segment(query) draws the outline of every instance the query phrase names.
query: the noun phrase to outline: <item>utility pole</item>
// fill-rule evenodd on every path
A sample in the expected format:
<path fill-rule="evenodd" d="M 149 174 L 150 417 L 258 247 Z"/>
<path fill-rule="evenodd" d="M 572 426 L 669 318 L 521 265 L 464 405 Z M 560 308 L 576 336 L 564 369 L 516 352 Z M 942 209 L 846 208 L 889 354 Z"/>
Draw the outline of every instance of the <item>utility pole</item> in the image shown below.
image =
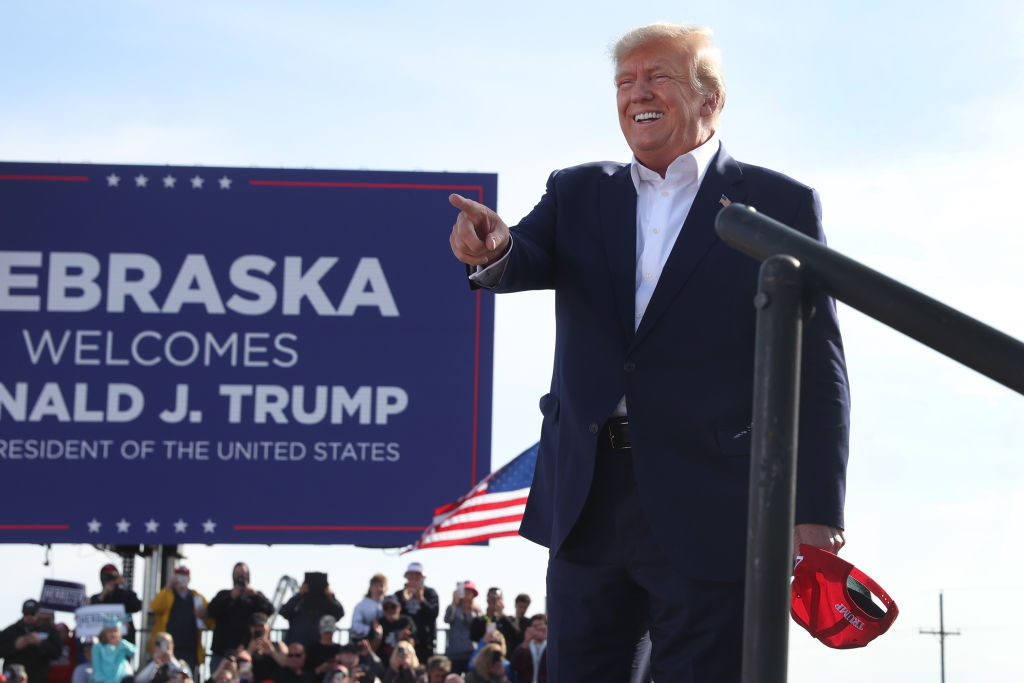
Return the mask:
<path fill-rule="evenodd" d="M 939 601 L 940 623 L 939 630 L 930 630 L 920 629 L 920 634 L 938 635 L 940 642 L 940 659 L 941 683 L 945 683 L 945 654 L 944 649 L 945 641 L 945 637 L 949 635 L 960 635 L 960 630 L 950 631 L 946 631 L 944 627 L 943 593 L 940 590 Z"/>

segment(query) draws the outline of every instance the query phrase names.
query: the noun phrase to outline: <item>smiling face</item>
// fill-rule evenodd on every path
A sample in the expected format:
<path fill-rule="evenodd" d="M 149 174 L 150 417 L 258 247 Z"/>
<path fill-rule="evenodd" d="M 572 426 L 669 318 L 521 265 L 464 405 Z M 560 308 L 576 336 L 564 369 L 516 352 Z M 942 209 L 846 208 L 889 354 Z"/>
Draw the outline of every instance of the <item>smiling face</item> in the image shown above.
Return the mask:
<path fill-rule="evenodd" d="M 618 66 L 615 79 L 620 126 L 633 153 L 642 164 L 664 176 L 666 169 L 671 162 L 707 141 L 714 132 L 713 118 L 718 104 L 718 93 L 706 96 L 695 91 L 690 80 L 691 54 L 677 43 L 663 39 L 641 45 L 625 56 Z"/>

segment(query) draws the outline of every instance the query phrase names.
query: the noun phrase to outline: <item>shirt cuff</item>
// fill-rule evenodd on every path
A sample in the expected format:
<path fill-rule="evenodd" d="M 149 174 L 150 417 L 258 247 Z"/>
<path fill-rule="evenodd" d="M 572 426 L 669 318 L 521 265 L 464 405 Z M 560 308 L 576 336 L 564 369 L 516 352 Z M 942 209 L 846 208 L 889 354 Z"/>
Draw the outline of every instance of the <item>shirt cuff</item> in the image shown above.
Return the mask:
<path fill-rule="evenodd" d="M 511 235 L 510 236 L 510 246 L 503 256 L 496 261 L 486 266 L 476 266 L 476 270 L 468 275 L 469 280 L 475 284 L 483 288 L 490 289 L 499 285 L 505 273 L 513 246 Z"/>

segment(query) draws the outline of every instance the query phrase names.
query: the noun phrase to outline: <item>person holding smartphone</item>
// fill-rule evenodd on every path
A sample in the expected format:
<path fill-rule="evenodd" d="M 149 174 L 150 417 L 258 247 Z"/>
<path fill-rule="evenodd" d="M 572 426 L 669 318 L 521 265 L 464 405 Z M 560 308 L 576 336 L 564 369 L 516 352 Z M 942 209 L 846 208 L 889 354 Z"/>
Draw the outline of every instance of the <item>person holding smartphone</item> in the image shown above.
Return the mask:
<path fill-rule="evenodd" d="M 153 645 L 152 660 L 135 675 L 134 679 L 135 683 L 166 683 L 171 680 L 176 673 L 184 673 L 188 678 L 192 678 L 192 670 L 187 662 L 176 657 L 174 651 L 174 638 L 169 632 L 156 632 L 152 638 Z"/>
<path fill-rule="evenodd" d="M 190 570 L 185 566 L 179 566 L 173 572 L 167 584 L 153 599 L 149 604 L 156 618 L 151 637 L 146 650 L 155 657 L 154 651 L 156 636 L 159 632 L 166 632 L 172 636 L 179 652 L 178 657 L 189 665 L 190 670 L 195 671 L 204 662 L 206 654 L 201 642 L 201 632 L 213 626 L 214 622 L 206 619 L 207 599 L 197 591 L 190 588 Z"/>
<path fill-rule="evenodd" d="M 0 634 L 0 656 L 4 659 L 5 665 L 18 664 L 23 665 L 30 681 L 45 681 L 52 660 L 57 659 L 61 655 L 60 640 L 53 628 L 46 625 L 39 620 L 39 603 L 35 600 L 29 599 L 24 602 L 22 608 L 22 618 L 5 629 Z"/>

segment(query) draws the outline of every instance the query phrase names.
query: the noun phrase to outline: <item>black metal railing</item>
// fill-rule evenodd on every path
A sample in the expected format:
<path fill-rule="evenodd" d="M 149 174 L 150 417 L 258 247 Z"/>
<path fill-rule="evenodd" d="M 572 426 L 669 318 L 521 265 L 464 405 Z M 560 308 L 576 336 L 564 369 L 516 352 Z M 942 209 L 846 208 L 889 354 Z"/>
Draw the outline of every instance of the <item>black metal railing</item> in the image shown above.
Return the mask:
<path fill-rule="evenodd" d="M 757 319 L 744 630 L 743 683 L 783 683 L 786 679 L 796 471 L 801 340 L 807 289 L 821 291 L 1017 392 L 1024 395 L 1024 343 L 826 247 L 814 239 L 736 202 L 718 212 L 715 230 L 726 244 L 763 262 L 756 301 Z"/>

